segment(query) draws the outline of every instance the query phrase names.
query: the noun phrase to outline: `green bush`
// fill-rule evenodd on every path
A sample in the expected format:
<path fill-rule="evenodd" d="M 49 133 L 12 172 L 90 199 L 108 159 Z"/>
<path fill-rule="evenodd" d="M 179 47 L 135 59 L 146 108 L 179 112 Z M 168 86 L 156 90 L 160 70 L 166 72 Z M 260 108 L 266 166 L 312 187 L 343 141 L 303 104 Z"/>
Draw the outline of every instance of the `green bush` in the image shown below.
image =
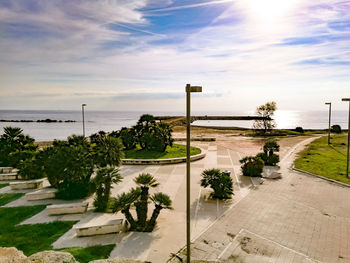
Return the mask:
<path fill-rule="evenodd" d="M 97 141 L 95 146 L 93 150 L 94 157 L 94 161 L 95 165 L 99 167 L 112 166 L 120 166 L 121 164 L 121 159 L 122 159 L 124 155 L 122 150 L 123 146 L 121 141 L 119 138 L 115 138 L 110 136 L 101 136 Z"/>
<path fill-rule="evenodd" d="M 202 172 L 201 186 L 206 187 L 210 186 L 214 191 L 211 195 L 213 198 L 224 199 L 230 199 L 233 193 L 233 185 L 232 178 L 227 174 L 222 172 L 218 169 L 207 169 Z"/>
<path fill-rule="evenodd" d="M 49 181 L 52 186 L 58 189 L 57 197 L 64 199 L 72 199 L 83 198 L 90 194 L 91 185 L 90 184 L 90 180 L 94 166 L 94 157 L 91 146 L 83 136 L 70 136 L 67 141 L 55 141 L 52 147 L 47 148 L 41 152 L 44 172 L 47 176 Z"/>
<path fill-rule="evenodd" d="M 141 174 L 134 179 L 135 183 L 140 187 L 133 188 L 127 193 L 123 193 L 118 195 L 115 199 L 112 211 L 120 211 L 124 214 L 127 221 L 130 225 L 130 231 L 148 232 L 152 232 L 156 224 L 156 219 L 158 218 L 159 214 L 162 209 L 173 209 L 171 206 L 172 202 L 169 196 L 163 193 L 156 193 L 149 197 L 149 187 L 155 187 L 159 185 L 155 178 L 149 174 Z M 151 218 L 147 222 L 147 215 L 149 199 L 154 203 L 155 207 L 152 214 Z M 132 207 L 136 207 L 137 220 L 135 220 L 130 210 Z"/>
<path fill-rule="evenodd" d="M 134 128 L 125 128 L 125 127 L 121 129 L 120 134 L 121 139 L 123 144 L 127 151 L 128 150 L 133 149 L 136 147 L 137 141 L 137 137 L 136 132 Z"/>
<path fill-rule="evenodd" d="M 18 166 L 19 171 L 17 175 L 25 179 L 37 179 L 45 177 L 45 174 L 43 166 L 42 158 L 42 154 L 39 153 L 41 152 L 31 152 L 31 157 L 27 156 L 27 158 L 20 162 Z"/>
<path fill-rule="evenodd" d="M 95 133 L 89 136 L 91 144 L 92 143 L 97 143 L 98 141 L 99 140 L 104 137 L 106 136 L 106 132 L 102 130 L 97 133 Z"/>
<path fill-rule="evenodd" d="M 29 153 L 37 150 L 37 146 L 34 144 L 35 140 L 29 136 L 23 134 L 23 129 L 16 127 L 11 127 L 7 126 L 9 127 L 4 127 L 4 133 L 0 137 L 0 166 L 8 166 L 17 167 L 20 162 L 28 157 Z"/>
<path fill-rule="evenodd" d="M 270 165 L 275 166 L 279 161 L 279 156 L 274 153 L 274 152 L 278 152 L 280 147 L 279 146 L 276 141 L 272 140 L 271 141 L 267 141 L 264 146 L 263 149 L 264 152 L 262 153 L 257 154 L 257 157 L 261 158 L 264 162 L 265 165 Z"/>
<path fill-rule="evenodd" d="M 342 133 L 342 130 L 340 125 L 332 125 L 331 128 L 331 132 L 339 134 Z"/>
<path fill-rule="evenodd" d="M 119 173 L 119 170 L 115 168 L 104 167 L 104 168 L 99 169 L 96 176 L 93 181 L 95 189 L 96 195 L 95 199 L 94 200 L 94 205 L 97 211 L 101 212 L 105 212 L 107 207 L 110 195 L 110 191 L 112 187 L 112 184 L 116 184 L 122 181 L 122 178 Z"/>
<path fill-rule="evenodd" d="M 240 160 L 241 165 L 242 163 L 241 169 L 244 176 L 259 177 L 261 177 L 264 165 L 264 161 L 259 157 L 255 156 L 247 156 Z"/>
<path fill-rule="evenodd" d="M 296 126 L 295 131 L 300 133 L 304 133 L 304 131 L 302 127 L 297 127 Z"/>

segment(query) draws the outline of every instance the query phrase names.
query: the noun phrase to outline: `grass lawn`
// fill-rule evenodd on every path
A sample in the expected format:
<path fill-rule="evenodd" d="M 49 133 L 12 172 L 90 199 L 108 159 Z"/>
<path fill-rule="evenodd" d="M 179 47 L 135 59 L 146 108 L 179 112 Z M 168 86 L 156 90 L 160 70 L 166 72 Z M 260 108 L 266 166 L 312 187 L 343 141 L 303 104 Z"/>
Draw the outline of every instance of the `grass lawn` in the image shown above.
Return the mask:
<path fill-rule="evenodd" d="M 71 228 L 76 222 L 74 221 L 56 221 L 51 223 L 28 225 L 16 225 L 18 224 L 26 219 L 31 217 L 45 209 L 45 206 L 42 205 L 38 206 L 15 207 L 5 208 L 0 208 L 0 247 L 15 247 L 23 252 L 27 256 L 43 250 L 51 250 L 53 249 L 51 244 Z M 109 245 L 105 246 L 98 246 L 83 248 L 73 248 L 60 250 L 72 253 L 77 260 L 82 263 L 97 259 L 103 259 L 108 257 L 114 245 Z M 3 205 L 23 195 L 24 194 L 13 194 L 18 196 L 17 197 L 13 196 L 9 200 L 9 194 L 0 194 L 0 200 Z"/>
<path fill-rule="evenodd" d="M 4 194 L 0 194 L 0 206 L 2 206 L 19 198 L 23 196 L 25 194 L 21 193 L 8 193 Z"/>
<path fill-rule="evenodd" d="M 329 178 L 345 183 L 350 184 L 350 179 L 346 178 L 346 162 L 347 140 L 347 135 L 333 135 L 331 138 L 331 145 L 327 144 L 328 137 L 327 136 L 317 139 L 311 143 L 308 147 L 301 152 L 295 162 L 295 167 L 297 168 Z"/>
<path fill-rule="evenodd" d="M 113 245 L 97 246 L 93 246 L 85 248 L 70 248 L 62 249 L 59 251 L 67 252 L 71 253 L 75 258 L 75 259 L 81 263 L 87 263 L 90 261 L 99 259 L 103 259 L 107 258 L 115 246 L 114 243 Z"/>
<path fill-rule="evenodd" d="M 165 152 L 161 152 L 151 151 L 142 150 L 140 146 L 138 145 L 136 149 L 129 150 L 125 150 L 124 152 L 126 160 L 127 159 L 163 159 L 172 158 L 185 157 L 186 155 L 186 146 L 184 145 L 174 144 L 172 147 L 168 146 Z M 190 153 L 191 155 L 195 155 L 201 153 L 200 149 L 195 147 L 191 147 L 190 149 Z"/>
<path fill-rule="evenodd" d="M 0 184 L 0 189 L 5 187 L 10 185 L 8 184 Z"/>

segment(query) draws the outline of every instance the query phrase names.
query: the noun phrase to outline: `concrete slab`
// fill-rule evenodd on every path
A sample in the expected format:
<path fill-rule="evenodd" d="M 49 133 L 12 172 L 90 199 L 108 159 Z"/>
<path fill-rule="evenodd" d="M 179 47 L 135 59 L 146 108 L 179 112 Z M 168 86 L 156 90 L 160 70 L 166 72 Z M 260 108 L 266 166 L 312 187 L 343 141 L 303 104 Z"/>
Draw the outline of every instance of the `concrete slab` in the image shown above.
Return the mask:
<path fill-rule="evenodd" d="M 1 173 L 0 176 L 0 181 L 15 180 L 16 180 L 17 176 L 17 173 Z"/>
<path fill-rule="evenodd" d="M 55 215 L 72 214 L 86 213 L 88 207 L 88 203 L 86 202 L 80 202 L 78 203 L 73 203 L 63 204 L 51 205 L 46 208 L 47 214 L 50 215 Z"/>
<path fill-rule="evenodd" d="M 35 189 L 42 188 L 43 186 L 43 181 L 42 179 L 38 179 L 36 180 L 29 180 L 25 181 L 11 182 L 10 185 L 11 189 L 14 190 L 31 189 Z"/>
<path fill-rule="evenodd" d="M 116 219 L 110 220 L 106 222 L 90 222 L 76 226 L 74 228 L 78 237 L 91 236 L 109 234 L 121 232 L 124 228 L 124 223 L 123 225 L 124 219 L 122 218 L 118 218 L 120 219 Z"/>
<path fill-rule="evenodd" d="M 58 190 L 54 188 L 43 188 L 33 192 L 30 192 L 25 195 L 27 200 L 29 201 L 38 200 L 50 199 L 55 198 L 55 196 Z"/>

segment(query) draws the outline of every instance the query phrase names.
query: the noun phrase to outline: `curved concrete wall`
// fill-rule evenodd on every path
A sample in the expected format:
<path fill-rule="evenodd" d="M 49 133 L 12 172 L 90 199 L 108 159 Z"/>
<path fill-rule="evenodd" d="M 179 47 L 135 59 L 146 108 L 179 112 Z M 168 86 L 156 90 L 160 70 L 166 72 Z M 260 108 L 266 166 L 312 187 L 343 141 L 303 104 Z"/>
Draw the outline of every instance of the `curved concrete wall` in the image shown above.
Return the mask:
<path fill-rule="evenodd" d="M 125 165 L 150 165 L 169 164 L 175 164 L 179 163 L 186 162 L 186 157 L 181 157 L 179 158 L 159 159 L 122 159 L 122 164 Z M 206 153 L 203 153 L 203 151 L 201 148 L 202 152 L 202 153 L 195 155 L 194 155 L 190 157 L 191 162 L 204 158 L 206 155 Z"/>

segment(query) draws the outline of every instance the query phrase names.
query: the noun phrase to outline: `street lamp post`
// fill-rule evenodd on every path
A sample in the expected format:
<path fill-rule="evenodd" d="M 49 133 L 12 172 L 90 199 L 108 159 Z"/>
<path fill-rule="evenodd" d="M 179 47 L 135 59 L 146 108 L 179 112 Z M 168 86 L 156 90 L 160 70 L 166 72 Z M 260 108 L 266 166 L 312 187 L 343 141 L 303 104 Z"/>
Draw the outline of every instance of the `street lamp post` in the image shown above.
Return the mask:
<path fill-rule="evenodd" d="M 329 105 L 329 120 L 328 135 L 328 146 L 330 143 L 330 135 L 331 121 L 331 102 L 327 102 L 326 104 L 325 102 L 325 105 Z"/>
<path fill-rule="evenodd" d="M 350 137 L 350 98 L 343 98 L 342 101 L 348 101 L 349 103 L 349 108 L 348 125 L 348 136 L 347 153 L 347 165 L 346 176 L 349 177 L 349 153 Z"/>
<path fill-rule="evenodd" d="M 83 137 L 85 137 L 85 127 L 84 112 L 84 107 L 88 105 L 86 104 L 82 104 L 82 115 L 83 129 Z"/>
<path fill-rule="evenodd" d="M 188 83 L 186 86 L 186 126 L 187 130 L 186 137 L 186 233 L 187 255 L 187 263 L 190 263 L 190 253 L 191 255 L 190 244 L 191 240 L 190 235 L 190 122 L 191 124 L 190 115 L 190 102 L 191 92 L 202 92 L 202 87 L 200 86 L 192 86 Z"/>

